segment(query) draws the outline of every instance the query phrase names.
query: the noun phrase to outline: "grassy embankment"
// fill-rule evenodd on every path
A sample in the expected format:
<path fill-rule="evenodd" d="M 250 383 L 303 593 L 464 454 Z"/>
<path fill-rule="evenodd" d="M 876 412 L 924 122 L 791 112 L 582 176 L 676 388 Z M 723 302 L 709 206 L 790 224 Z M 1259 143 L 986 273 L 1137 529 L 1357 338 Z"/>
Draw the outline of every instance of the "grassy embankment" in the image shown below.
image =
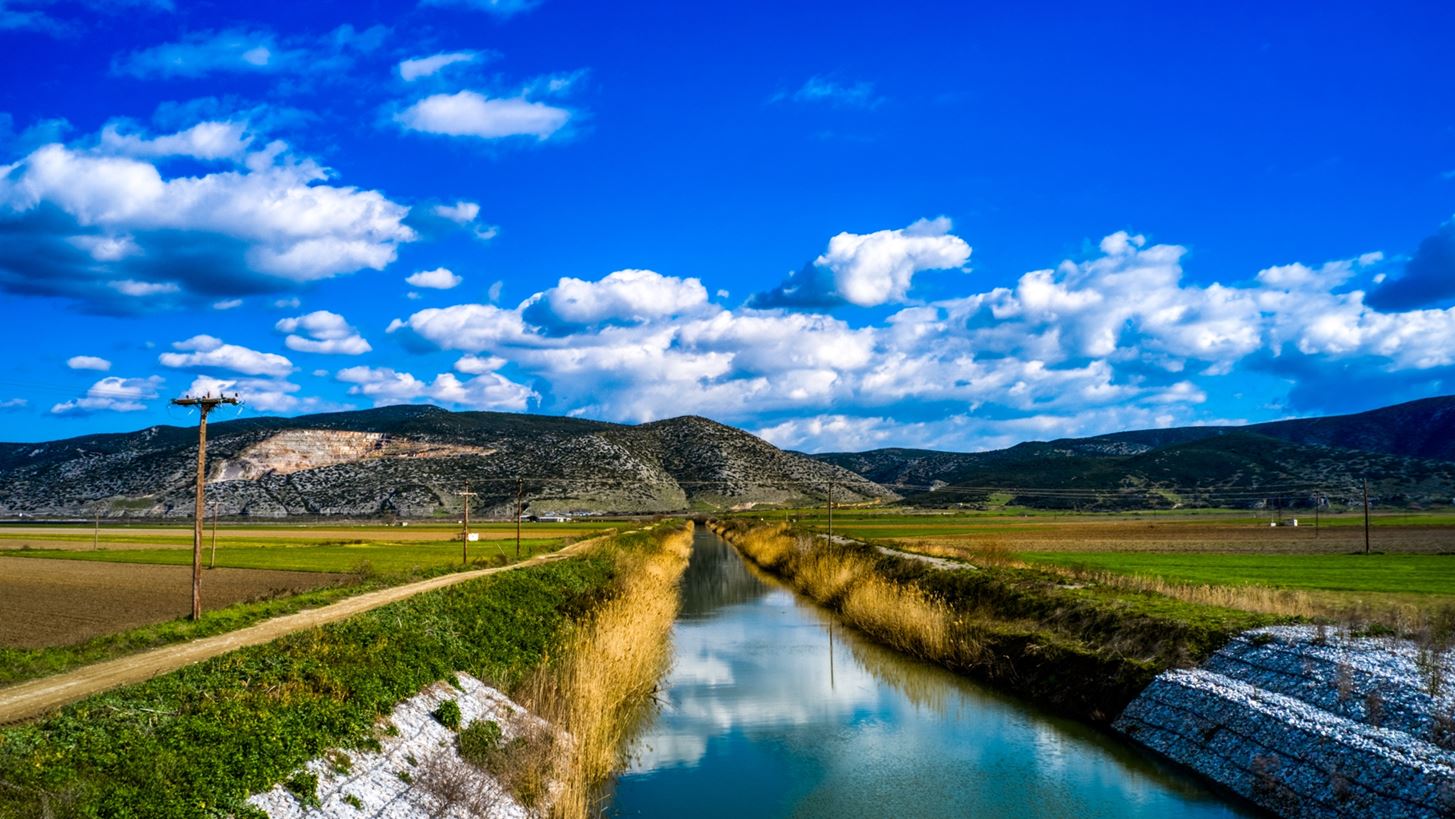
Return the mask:
<path fill-rule="evenodd" d="M 739 547 L 753 562 L 782 577 L 865 633 L 900 650 L 1014 690 L 1060 710 L 1101 722 L 1110 720 L 1163 669 L 1200 661 L 1241 631 L 1273 621 L 1270 616 L 1221 607 L 1191 603 L 1151 593 L 1108 586 L 1067 584 L 1063 576 L 1043 569 L 988 565 L 975 570 L 941 571 L 921 561 L 887 555 L 866 544 L 828 543 L 822 537 L 804 536 L 782 525 L 735 520 L 714 524 L 714 530 Z"/>
<path fill-rule="evenodd" d="M 84 700 L 36 722 L 0 731 L 0 817 L 146 815 L 165 817 L 246 815 L 245 797 L 285 779 L 303 763 L 331 748 L 369 747 L 379 740 L 382 716 L 427 685 L 462 670 L 508 691 L 542 690 L 542 668 L 571 668 L 571 660 L 549 663 L 548 656 L 575 657 L 565 648 L 591 642 L 617 602 L 632 598 L 633 581 L 647 562 L 641 555 L 681 541 L 671 526 L 659 526 L 654 532 L 619 536 L 576 558 L 497 575 L 427 593 L 334 624 L 233 653 L 143 683 Z M 604 698 L 604 725 L 618 718 L 640 699 L 640 685 Z"/>
<path fill-rule="evenodd" d="M 272 596 L 203 612 L 201 620 L 193 621 L 184 617 L 97 637 L 77 643 L 41 648 L 0 648 L 0 687 L 157 647 L 241 629 L 267 619 L 331 603 L 350 596 L 451 572 L 503 565 L 514 560 L 512 542 L 508 561 L 493 545 L 471 544 L 472 560 L 467 566 L 461 563 L 459 541 L 452 544 L 367 544 L 361 547 L 292 545 L 283 541 L 244 550 L 219 550 L 218 565 L 227 568 L 287 569 L 347 573 L 350 578 L 340 586 L 285 596 Z M 32 550 L 4 552 L 0 554 L 172 565 L 191 562 L 191 553 L 173 549 L 136 552 L 61 552 Z M 601 531 L 535 542 L 523 541 L 521 560 L 560 548 L 585 537 L 600 535 Z"/>
<path fill-rule="evenodd" d="M 1069 583 L 1105 585 L 1169 596 L 1185 602 L 1230 607 L 1282 617 L 1310 617 L 1343 624 L 1378 623 L 1404 632 L 1420 631 L 1423 622 L 1455 603 L 1455 520 L 1443 513 L 1387 514 L 1374 518 L 1373 554 L 1363 555 L 1362 516 L 1323 517 L 1321 532 L 1307 526 L 1274 528 L 1245 512 L 1220 516 L 1153 514 L 1039 516 L 1024 518 L 984 513 L 924 514 L 853 510 L 836 516 L 834 531 L 869 543 L 928 555 L 1057 572 Z M 827 526 L 823 515 L 805 510 L 797 516 L 800 525 L 821 531 Z"/>

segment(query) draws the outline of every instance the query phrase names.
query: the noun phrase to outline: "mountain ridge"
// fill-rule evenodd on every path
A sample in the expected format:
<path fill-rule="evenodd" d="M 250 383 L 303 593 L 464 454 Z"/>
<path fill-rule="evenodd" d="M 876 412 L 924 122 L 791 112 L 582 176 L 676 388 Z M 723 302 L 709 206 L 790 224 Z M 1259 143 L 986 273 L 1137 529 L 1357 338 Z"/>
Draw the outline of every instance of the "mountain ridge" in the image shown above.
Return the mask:
<path fill-rule="evenodd" d="M 1276 421 L 1242 426 L 1213 426 L 1124 431 L 1088 437 L 1022 443 L 1005 449 L 972 453 L 900 448 L 817 454 L 810 457 L 840 466 L 904 494 L 908 502 L 935 505 L 947 503 L 984 504 L 996 489 L 1035 488 L 1017 497 L 1017 502 L 1040 506 L 1165 505 L 1223 501 L 1227 506 L 1265 503 L 1310 504 L 1331 496 L 1347 500 L 1361 492 L 1366 477 L 1381 500 L 1399 505 L 1448 504 L 1455 498 L 1455 395 L 1424 399 L 1353 414 Z"/>
<path fill-rule="evenodd" d="M 209 502 L 224 516 L 286 517 L 292 515 L 425 517 L 455 514 L 458 490 L 469 482 L 482 515 L 503 514 L 512 508 L 518 486 L 534 513 L 656 513 L 751 506 L 763 503 L 817 503 L 831 495 L 840 502 L 891 500 L 893 493 L 836 466 L 782 451 L 747 432 L 689 415 L 635 426 L 567 417 L 485 412 L 452 412 L 425 404 L 286 418 L 266 417 L 209 423 Z M 0 444 L 0 515 L 190 516 L 196 447 L 196 428 L 155 426 L 130 433 L 110 433 L 37 443 Z"/>

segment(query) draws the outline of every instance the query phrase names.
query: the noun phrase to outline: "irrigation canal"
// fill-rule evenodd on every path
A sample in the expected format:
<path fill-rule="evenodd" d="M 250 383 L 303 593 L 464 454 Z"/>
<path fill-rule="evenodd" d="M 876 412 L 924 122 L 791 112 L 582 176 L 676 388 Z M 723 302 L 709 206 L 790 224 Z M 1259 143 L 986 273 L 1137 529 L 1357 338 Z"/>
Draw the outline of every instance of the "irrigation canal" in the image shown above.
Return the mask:
<path fill-rule="evenodd" d="M 880 647 L 834 624 L 819 608 L 748 566 L 731 546 L 703 527 L 698 527 L 690 564 L 682 580 L 682 610 L 673 633 L 675 661 L 661 688 L 662 705 L 634 741 L 632 766 L 615 782 L 607 815 L 618 817 L 813 816 L 1222 817 L 1246 813 L 1189 776 L 1161 765 L 1095 729 L 1050 714 L 938 668 Z"/>

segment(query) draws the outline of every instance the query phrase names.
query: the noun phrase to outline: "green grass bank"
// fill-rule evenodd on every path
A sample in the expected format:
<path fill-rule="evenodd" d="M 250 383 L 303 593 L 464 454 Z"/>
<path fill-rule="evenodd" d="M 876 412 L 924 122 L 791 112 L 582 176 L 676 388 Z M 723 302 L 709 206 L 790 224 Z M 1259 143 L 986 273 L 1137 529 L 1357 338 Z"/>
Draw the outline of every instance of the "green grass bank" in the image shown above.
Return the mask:
<path fill-rule="evenodd" d="M 573 626 L 624 592 L 624 573 L 634 562 L 623 557 L 656 548 L 676 530 L 664 525 L 652 531 L 615 537 L 574 558 L 504 573 L 430 592 L 337 623 L 236 652 L 136 685 L 84 700 L 35 722 L 0 730 L 0 817 L 249 816 L 246 797 L 286 779 L 298 766 L 332 748 L 369 747 L 378 740 L 379 721 L 394 705 L 430 684 L 462 670 L 509 692 L 528 679 L 572 637 Z"/>

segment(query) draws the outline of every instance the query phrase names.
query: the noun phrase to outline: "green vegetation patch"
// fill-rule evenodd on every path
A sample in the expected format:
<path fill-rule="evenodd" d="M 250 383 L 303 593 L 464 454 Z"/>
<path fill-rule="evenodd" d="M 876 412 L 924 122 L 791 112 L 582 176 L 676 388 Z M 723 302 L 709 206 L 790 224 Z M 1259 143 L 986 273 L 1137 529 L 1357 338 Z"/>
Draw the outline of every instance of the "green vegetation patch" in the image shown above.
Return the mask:
<path fill-rule="evenodd" d="M 142 805 L 149 817 L 188 817 L 248 814 L 245 797 L 288 779 L 305 762 L 334 747 L 367 747 L 375 738 L 378 720 L 402 700 L 459 670 L 508 689 L 541 662 L 569 625 L 610 593 L 616 570 L 609 550 L 596 550 L 584 556 L 491 576 L 427 593 L 340 622 L 225 655 L 140 684 L 84 700 L 37 722 L 0 731 L 0 817 L 69 816 L 134 816 Z"/>
<path fill-rule="evenodd" d="M 1141 552 L 1077 552 L 1073 553 L 1020 553 L 1022 559 L 1086 569 L 1159 577 L 1176 582 L 1215 585 L 1251 585 L 1326 591 L 1400 593 L 1455 596 L 1455 555 L 1425 554 L 1240 554 Z"/>
<path fill-rule="evenodd" d="M 274 542 L 262 545 L 230 546 L 219 545 L 216 556 L 216 566 L 228 568 L 265 569 L 342 573 L 351 572 L 362 563 L 367 563 L 374 571 L 385 574 L 404 574 L 439 567 L 463 565 L 460 542 L 365 543 L 299 546 Z M 37 549 L 0 551 L 0 557 L 24 557 L 167 565 L 192 565 L 192 552 L 188 549 L 110 549 L 97 551 Z M 470 543 L 469 554 L 471 561 L 486 561 L 487 565 L 496 565 L 504 555 L 514 560 L 514 541 L 482 541 Z M 566 543 L 562 538 L 522 540 L 521 559 L 555 550 Z M 204 561 L 210 560 L 210 549 L 204 544 Z"/>

